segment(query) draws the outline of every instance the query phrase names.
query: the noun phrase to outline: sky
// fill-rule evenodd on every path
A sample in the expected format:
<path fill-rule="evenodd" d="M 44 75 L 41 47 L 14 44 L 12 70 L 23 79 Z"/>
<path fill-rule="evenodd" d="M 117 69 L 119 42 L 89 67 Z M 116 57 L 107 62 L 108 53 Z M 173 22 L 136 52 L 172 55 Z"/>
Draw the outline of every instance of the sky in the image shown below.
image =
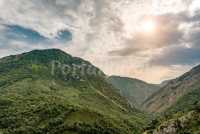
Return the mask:
<path fill-rule="evenodd" d="M 103 70 L 108 75 L 117 75 L 141 79 L 150 83 L 159 83 L 165 80 L 172 79 L 188 71 L 193 67 L 200 64 L 200 0 L 111 0 L 0 0 L 0 57 L 21 53 L 36 49 L 59 48 L 72 55 L 86 59 Z"/>

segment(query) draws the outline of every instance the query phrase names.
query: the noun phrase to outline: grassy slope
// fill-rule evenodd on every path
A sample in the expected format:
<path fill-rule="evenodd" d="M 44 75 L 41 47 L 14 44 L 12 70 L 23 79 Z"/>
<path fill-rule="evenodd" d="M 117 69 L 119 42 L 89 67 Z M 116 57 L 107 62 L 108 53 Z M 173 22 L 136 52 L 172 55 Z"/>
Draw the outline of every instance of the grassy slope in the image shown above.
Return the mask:
<path fill-rule="evenodd" d="M 108 78 L 108 82 L 112 84 L 113 84 L 114 87 L 120 90 L 121 94 L 122 95 L 127 98 L 129 102 L 132 106 L 136 106 L 137 108 L 141 108 L 141 104 L 150 96 L 157 91 L 158 91 L 159 87 L 159 86 L 151 84 L 149 84 L 145 82 L 135 79 L 123 77 L 116 76 L 112 76 Z"/>
<path fill-rule="evenodd" d="M 0 115 L 0 132 L 7 134 L 19 134 L 36 133 L 41 134 L 45 133 L 60 134 L 105 134 L 137 134 L 141 133 L 141 128 L 145 121 L 145 115 L 142 113 L 130 108 L 126 101 L 112 88 L 112 86 L 106 83 L 103 77 L 81 76 L 84 81 L 76 80 L 70 73 L 66 76 L 62 76 L 58 69 L 55 76 L 50 75 L 51 69 L 50 62 L 53 60 L 58 60 L 61 62 L 69 65 L 74 64 L 79 64 L 83 61 L 86 65 L 90 63 L 81 59 L 72 57 L 58 50 L 45 50 L 43 51 L 36 51 L 16 56 L 7 57 L 0 60 L 0 108 L 1 106 Z M 81 75 L 78 72 L 77 75 Z"/>
<path fill-rule="evenodd" d="M 196 108 L 196 107 L 200 102 L 200 88 L 199 88 L 195 90 L 194 90 L 191 92 L 180 98 L 176 103 L 177 104 L 175 104 L 168 109 L 167 110 L 166 112 L 170 113 L 183 112 L 187 112 L 192 110 Z"/>

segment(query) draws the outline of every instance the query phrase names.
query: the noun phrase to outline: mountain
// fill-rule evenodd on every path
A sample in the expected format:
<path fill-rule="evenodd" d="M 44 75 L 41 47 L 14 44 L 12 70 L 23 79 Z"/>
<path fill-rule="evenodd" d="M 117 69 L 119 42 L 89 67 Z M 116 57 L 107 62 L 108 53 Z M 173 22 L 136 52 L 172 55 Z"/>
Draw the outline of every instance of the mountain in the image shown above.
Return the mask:
<path fill-rule="evenodd" d="M 143 81 L 136 79 L 124 77 L 116 76 L 111 76 L 108 78 L 108 82 L 112 84 L 115 88 L 120 90 L 120 94 L 126 98 L 133 107 L 141 108 L 141 104 L 150 96 L 157 91 L 161 87 L 157 86 L 159 85 L 149 84 Z"/>
<path fill-rule="evenodd" d="M 147 128 L 145 133 L 148 134 L 155 134 L 153 133 L 160 134 L 199 134 L 200 132 L 200 123 L 199 125 L 200 119 L 200 66 L 197 66 L 190 71 L 186 73 L 182 76 L 174 80 L 169 81 L 169 83 L 159 91 L 153 95 L 146 101 L 144 105 L 146 106 L 148 111 L 153 112 L 162 112 L 159 117 L 151 122 Z"/>
<path fill-rule="evenodd" d="M 128 134 L 132 133 L 136 134 L 140 134 L 146 120 L 146 115 L 132 107 L 128 103 L 117 91 L 112 85 L 106 82 L 105 75 L 102 71 L 87 61 L 80 58 L 74 57 L 58 49 L 49 49 L 47 50 L 36 50 L 26 53 L 10 56 L 0 59 L 0 133 L 7 134 L 57 134 Z"/>
<path fill-rule="evenodd" d="M 200 86 L 200 66 L 197 66 L 190 71 L 188 72 L 183 75 L 182 76 L 170 81 L 168 84 L 163 87 L 157 92 L 150 97 L 150 98 L 145 101 L 143 105 L 147 111 L 152 112 L 162 112 L 168 109 L 180 101 L 181 98 L 182 100 L 184 96 L 187 95 L 195 90 L 199 90 Z M 193 97 L 194 96 L 190 97 L 193 98 Z M 197 102 L 192 102 L 195 103 Z M 188 101 L 187 99 L 186 101 Z"/>
<path fill-rule="evenodd" d="M 172 115 L 170 117 L 159 120 L 154 120 L 150 126 L 145 130 L 144 134 L 199 134 L 200 132 L 200 123 L 199 125 L 200 119 L 200 105 L 197 106 L 199 107 L 194 108 L 192 111 L 181 113 L 180 112 Z"/>
<path fill-rule="evenodd" d="M 161 134 L 187 134 L 199 134 L 200 132 L 200 123 L 199 125 L 200 119 L 200 88 L 194 90 L 180 98 L 177 102 L 163 113 L 160 117 L 149 124 L 149 127 L 147 127 L 146 132 L 146 134 L 154 134 L 152 133 Z"/>
<path fill-rule="evenodd" d="M 171 81 L 173 80 L 166 80 L 162 82 L 161 81 L 160 87 L 164 87 L 165 86 Z"/>

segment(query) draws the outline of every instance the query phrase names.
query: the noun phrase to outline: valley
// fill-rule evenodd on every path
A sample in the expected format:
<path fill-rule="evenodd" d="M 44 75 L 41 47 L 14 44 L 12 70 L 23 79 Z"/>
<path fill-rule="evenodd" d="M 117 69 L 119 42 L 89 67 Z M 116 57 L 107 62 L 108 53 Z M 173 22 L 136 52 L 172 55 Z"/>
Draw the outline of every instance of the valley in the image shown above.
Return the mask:
<path fill-rule="evenodd" d="M 58 49 L 48 49 L 44 50 L 35 50 L 17 55 L 10 56 L 0 59 L 0 133 L 5 134 L 60 134 L 151 134 L 196 134 L 200 133 L 199 127 L 200 117 L 200 67 L 198 66 L 178 78 L 168 81 L 160 85 L 150 84 L 143 81 L 131 78 L 116 76 L 107 76 L 101 70 L 90 63 L 80 58 L 74 57 Z"/>

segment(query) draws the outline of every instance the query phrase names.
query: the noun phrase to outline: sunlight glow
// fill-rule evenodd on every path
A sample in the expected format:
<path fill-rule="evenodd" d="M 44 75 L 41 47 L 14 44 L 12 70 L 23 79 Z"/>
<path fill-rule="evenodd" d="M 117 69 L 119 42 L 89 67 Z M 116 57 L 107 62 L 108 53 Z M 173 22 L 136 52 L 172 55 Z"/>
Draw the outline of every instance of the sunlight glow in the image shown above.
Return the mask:
<path fill-rule="evenodd" d="M 155 32 L 156 28 L 156 22 L 153 20 L 146 20 L 142 22 L 141 27 L 142 32 L 148 33 L 152 33 Z"/>

